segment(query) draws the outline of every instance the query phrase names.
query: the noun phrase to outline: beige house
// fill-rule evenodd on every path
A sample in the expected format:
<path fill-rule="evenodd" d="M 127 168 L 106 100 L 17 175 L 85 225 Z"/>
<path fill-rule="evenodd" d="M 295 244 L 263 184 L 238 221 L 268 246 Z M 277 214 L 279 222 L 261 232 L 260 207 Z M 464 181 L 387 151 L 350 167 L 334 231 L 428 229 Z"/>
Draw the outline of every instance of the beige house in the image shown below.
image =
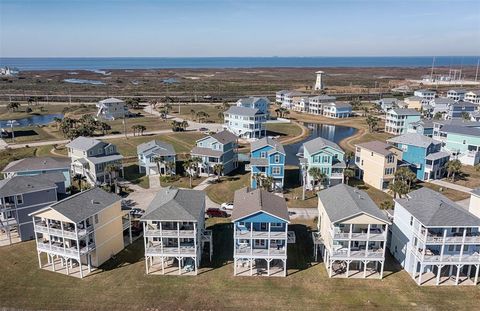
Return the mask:
<path fill-rule="evenodd" d="M 131 240 L 130 213 L 121 209 L 121 198 L 114 194 L 106 192 L 97 187 L 84 191 L 30 214 L 33 218 L 39 265 L 42 268 L 82 278 L 123 249 Z"/>
<path fill-rule="evenodd" d="M 472 190 L 471 195 L 469 206 L 469 212 L 480 218 L 480 188 L 475 188 L 477 189 Z"/>
<path fill-rule="evenodd" d="M 355 162 L 359 169 L 358 177 L 368 184 L 380 190 L 387 189 L 389 183 L 393 180 L 399 158 L 401 160 L 401 151 L 393 146 L 381 141 L 372 141 L 356 145 Z"/>
<path fill-rule="evenodd" d="M 407 105 L 406 109 L 407 108 L 409 109 L 413 109 L 420 110 L 421 109 L 423 105 L 428 103 L 428 100 L 426 100 L 422 97 L 418 96 L 411 96 L 405 98 L 404 101 Z"/>
<path fill-rule="evenodd" d="M 320 251 L 327 269 L 329 277 L 382 278 L 384 269 L 388 227 L 391 223 L 386 216 L 365 192 L 344 184 L 340 184 L 318 192 L 318 233 L 314 235 L 315 247 L 315 255 Z"/>

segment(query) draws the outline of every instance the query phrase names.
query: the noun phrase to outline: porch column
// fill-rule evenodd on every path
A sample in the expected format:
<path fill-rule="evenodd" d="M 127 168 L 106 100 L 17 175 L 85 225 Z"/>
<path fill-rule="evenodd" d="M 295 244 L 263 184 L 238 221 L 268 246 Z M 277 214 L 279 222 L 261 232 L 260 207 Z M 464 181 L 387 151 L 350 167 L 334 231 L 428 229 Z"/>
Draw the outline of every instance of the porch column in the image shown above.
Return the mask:
<path fill-rule="evenodd" d="M 380 279 L 383 279 L 383 274 L 384 270 L 385 260 L 384 260 L 382 261 L 381 262 L 381 266 L 380 275 Z"/>
<path fill-rule="evenodd" d="M 471 277 L 471 271 L 472 265 L 468 265 L 468 267 L 467 274 L 469 280 Z"/>
<path fill-rule="evenodd" d="M 423 264 L 420 264 L 420 271 L 417 284 L 420 285 L 421 285 L 422 282 L 423 268 L 424 267 Z"/>
<path fill-rule="evenodd" d="M 198 270 L 197 259 L 198 258 L 194 257 L 194 261 L 195 275 L 199 274 L 198 273 Z"/>
<path fill-rule="evenodd" d="M 177 257 L 178 263 L 178 269 L 179 267 L 178 272 L 178 274 L 181 275 L 182 261 L 183 260 L 179 257 Z"/>
<path fill-rule="evenodd" d="M 234 259 L 234 276 L 237 275 L 237 259 Z"/>
<path fill-rule="evenodd" d="M 129 227 L 129 234 L 130 244 L 134 243 L 133 242 L 132 232 L 132 228 L 131 224 L 132 226 L 131 219 L 131 214 L 129 211 L 128 215 Z"/>
<path fill-rule="evenodd" d="M 92 269 L 91 264 L 91 254 L 88 254 L 87 257 L 88 271 L 89 273 L 92 271 L 91 267 Z"/>
<path fill-rule="evenodd" d="M 474 285 L 477 285 L 478 284 L 478 280 L 480 265 L 476 265 L 475 267 L 476 269 L 474 281 Z"/>
<path fill-rule="evenodd" d="M 352 261 L 347 260 L 346 263 L 346 275 L 347 279 L 349 277 L 349 273 L 350 263 Z"/>
<path fill-rule="evenodd" d="M 363 278 L 366 278 L 366 274 L 368 262 L 367 260 L 364 261 L 364 265 L 363 269 L 364 267 Z"/>
<path fill-rule="evenodd" d="M 457 270 L 456 275 L 455 285 L 458 285 L 459 281 L 460 274 L 460 270 L 463 265 L 456 265 Z M 463 245 L 462 246 L 463 248 Z"/>
<path fill-rule="evenodd" d="M 253 274 L 253 260 L 251 257 L 250 262 L 250 276 L 254 275 Z"/>
<path fill-rule="evenodd" d="M 267 260 L 267 276 L 270 276 L 270 265 L 271 259 L 267 259 L 266 262 Z"/>
<path fill-rule="evenodd" d="M 55 259 L 53 258 L 53 254 L 51 259 L 52 265 L 52 266 L 54 273 L 56 270 L 55 263 Z"/>
<path fill-rule="evenodd" d="M 39 268 L 41 269 L 42 268 L 41 253 L 42 252 L 37 251 L 39 263 Z"/>
<path fill-rule="evenodd" d="M 450 265 L 449 268 L 449 277 L 451 277 L 453 273 L 453 265 Z"/>
<path fill-rule="evenodd" d="M 286 277 L 287 273 L 286 263 L 286 259 L 281 260 L 283 261 L 283 269 L 284 267 L 283 271 L 284 269 L 283 273 L 283 276 Z"/>
<path fill-rule="evenodd" d="M 331 259 L 330 258 L 328 263 L 329 267 L 329 276 L 331 279 L 332 275 L 332 264 L 333 264 Z"/>
<path fill-rule="evenodd" d="M 147 276 L 149 274 L 148 261 L 148 256 L 145 256 L 145 259 L 146 271 Z"/>
<path fill-rule="evenodd" d="M 80 277 L 83 278 L 83 270 L 81 261 L 81 257 L 79 257 L 78 260 L 80 271 Z"/>
<path fill-rule="evenodd" d="M 69 261 L 72 259 L 66 259 L 66 267 L 67 275 L 70 275 L 69 266 Z"/>
<path fill-rule="evenodd" d="M 163 256 L 161 257 L 162 267 L 162 275 L 166 274 L 165 273 L 165 257 Z"/>

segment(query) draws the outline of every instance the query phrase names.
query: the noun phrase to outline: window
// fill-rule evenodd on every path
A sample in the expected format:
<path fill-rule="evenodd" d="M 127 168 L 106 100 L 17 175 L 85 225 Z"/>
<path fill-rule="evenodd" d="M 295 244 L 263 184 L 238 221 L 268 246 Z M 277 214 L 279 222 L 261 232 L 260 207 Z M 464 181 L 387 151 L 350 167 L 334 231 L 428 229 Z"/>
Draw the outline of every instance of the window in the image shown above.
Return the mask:
<path fill-rule="evenodd" d="M 375 153 L 371 152 L 371 156 L 375 155 L 373 154 Z"/>
<path fill-rule="evenodd" d="M 260 154 L 260 158 L 266 158 L 266 152 L 262 151 Z"/>
<path fill-rule="evenodd" d="M 271 228 L 281 228 L 282 227 L 282 223 L 271 223 Z"/>
<path fill-rule="evenodd" d="M 265 240 L 254 240 L 254 246 L 257 247 L 266 247 L 266 245 Z"/>
<path fill-rule="evenodd" d="M 279 156 L 278 154 L 274 156 L 274 163 L 280 163 L 280 154 Z"/>
<path fill-rule="evenodd" d="M 408 151 L 408 146 L 403 144 L 401 146 L 402 151 L 406 151 L 404 152 Z"/>
<path fill-rule="evenodd" d="M 23 196 L 21 195 L 17 195 L 16 198 L 17 204 L 23 204 Z"/>
<path fill-rule="evenodd" d="M 281 174 L 281 170 L 280 167 L 276 166 L 275 166 L 273 167 L 272 168 L 272 174 L 275 175 L 279 175 Z"/>
<path fill-rule="evenodd" d="M 94 217 L 95 224 L 98 224 L 99 220 L 98 219 L 98 214 L 95 214 Z"/>
<path fill-rule="evenodd" d="M 413 226 L 413 216 L 411 216 L 410 219 L 410 226 Z"/>
<path fill-rule="evenodd" d="M 385 171 L 385 175 L 390 175 L 394 173 L 394 168 L 386 168 Z"/>

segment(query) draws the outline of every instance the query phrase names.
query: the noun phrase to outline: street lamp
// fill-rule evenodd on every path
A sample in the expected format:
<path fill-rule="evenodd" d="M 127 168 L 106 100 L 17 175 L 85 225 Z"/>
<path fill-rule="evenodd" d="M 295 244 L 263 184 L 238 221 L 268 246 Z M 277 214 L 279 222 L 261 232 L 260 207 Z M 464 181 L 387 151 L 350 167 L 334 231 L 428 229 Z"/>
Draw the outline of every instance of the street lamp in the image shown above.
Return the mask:
<path fill-rule="evenodd" d="M 19 125 L 19 123 L 15 120 L 8 120 L 6 125 L 11 127 L 12 138 L 12 142 L 16 141 L 15 140 L 14 131 L 13 127 Z"/>

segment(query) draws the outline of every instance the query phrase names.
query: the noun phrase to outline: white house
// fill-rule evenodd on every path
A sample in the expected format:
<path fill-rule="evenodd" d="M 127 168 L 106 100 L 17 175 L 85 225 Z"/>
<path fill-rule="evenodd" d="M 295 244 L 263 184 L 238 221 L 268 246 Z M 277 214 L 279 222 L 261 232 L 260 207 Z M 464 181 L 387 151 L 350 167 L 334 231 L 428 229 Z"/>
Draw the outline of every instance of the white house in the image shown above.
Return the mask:
<path fill-rule="evenodd" d="M 266 123 L 268 115 L 260 110 L 255 108 L 248 108 L 244 107 L 232 106 L 224 114 L 224 122 L 226 128 L 231 132 L 240 137 L 250 139 L 256 138 L 260 138 L 266 135 Z"/>
<path fill-rule="evenodd" d="M 307 96 L 307 94 L 301 92 L 295 91 L 291 91 L 284 94 L 284 99 L 282 103 L 282 107 L 289 109 L 292 109 L 297 101 L 302 100 L 300 99 Z"/>
<path fill-rule="evenodd" d="M 309 114 L 318 115 L 322 115 L 323 113 L 323 108 L 326 104 L 327 105 L 335 104 L 336 100 L 336 98 L 332 96 L 326 95 L 317 95 L 319 96 L 310 97 L 308 101 L 308 104 L 307 111 Z"/>
<path fill-rule="evenodd" d="M 425 99 L 430 100 L 434 99 L 436 95 L 436 91 L 429 90 L 425 89 L 422 89 L 414 91 L 414 96 L 416 96 L 421 97 Z"/>
<path fill-rule="evenodd" d="M 154 174 L 159 174 L 163 175 L 168 173 L 175 174 L 176 158 L 176 153 L 172 145 L 158 140 L 154 140 L 141 144 L 137 146 L 137 153 L 139 164 L 139 172 L 148 175 Z"/>
<path fill-rule="evenodd" d="M 447 92 L 447 98 L 451 98 L 456 101 L 464 100 L 466 92 L 465 90 L 461 89 L 452 89 Z"/>
<path fill-rule="evenodd" d="M 466 93 L 465 92 L 465 96 L 464 100 L 472 103 L 479 104 L 480 104 L 480 90 L 476 90 L 474 91 L 470 91 Z"/>
<path fill-rule="evenodd" d="M 270 102 L 267 97 L 246 97 L 248 98 L 243 98 L 239 99 L 236 103 L 236 106 L 239 107 L 252 108 L 260 110 L 262 113 L 269 114 L 269 110 Z"/>
<path fill-rule="evenodd" d="M 470 212 L 441 194 L 425 187 L 409 193 L 405 198 L 395 198 L 394 217 L 390 252 L 419 285 L 477 285 L 480 266 L 480 219 Z"/>
<path fill-rule="evenodd" d="M 129 115 L 128 108 L 125 104 L 125 102 L 119 99 L 115 98 L 110 98 L 99 101 L 96 105 L 98 109 L 97 113 L 97 117 L 106 120 L 113 120 L 123 118 Z"/>

